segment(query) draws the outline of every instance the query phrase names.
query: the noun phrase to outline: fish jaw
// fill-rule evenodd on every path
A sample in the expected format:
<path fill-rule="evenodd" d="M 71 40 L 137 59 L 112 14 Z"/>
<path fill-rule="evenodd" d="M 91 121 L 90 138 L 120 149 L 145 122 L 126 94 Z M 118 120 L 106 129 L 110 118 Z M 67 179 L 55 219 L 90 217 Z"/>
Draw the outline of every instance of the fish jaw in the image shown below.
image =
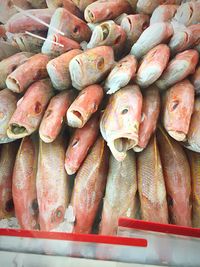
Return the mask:
<path fill-rule="evenodd" d="M 83 68 L 82 60 L 80 58 L 74 57 L 76 58 L 73 58 L 69 64 L 70 75 L 71 77 L 73 87 L 78 88 L 76 89 L 81 90 L 82 88 L 81 83 L 79 81 L 80 78 L 78 77 L 82 77 L 84 75 Z"/>
<path fill-rule="evenodd" d="M 14 123 L 12 124 L 8 127 L 7 134 L 9 138 L 14 139 L 19 139 L 24 137 L 28 135 L 29 135 L 29 133 L 27 129 L 23 126 L 19 124 Z"/>
<path fill-rule="evenodd" d="M 107 94 L 112 94 L 119 90 L 121 88 L 127 85 L 127 81 L 129 81 L 129 77 L 128 73 L 127 73 L 123 71 L 119 71 L 114 74 L 113 72 L 112 78 L 110 75 L 109 80 L 109 81 L 107 80 L 106 84 L 105 82 L 105 87 L 108 91 L 107 90 Z"/>
<path fill-rule="evenodd" d="M 8 76 L 6 80 L 6 84 L 8 88 L 12 88 L 12 91 L 15 92 L 21 92 L 21 90 L 19 82 L 15 77 L 10 77 Z"/>
<path fill-rule="evenodd" d="M 99 25 L 95 27 L 92 33 L 91 39 L 90 40 L 88 44 L 87 45 L 87 49 L 89 49 L 93 48 L 103 41 L 104 40 L 103 35 L 103 31 L 101 26 Z"/>

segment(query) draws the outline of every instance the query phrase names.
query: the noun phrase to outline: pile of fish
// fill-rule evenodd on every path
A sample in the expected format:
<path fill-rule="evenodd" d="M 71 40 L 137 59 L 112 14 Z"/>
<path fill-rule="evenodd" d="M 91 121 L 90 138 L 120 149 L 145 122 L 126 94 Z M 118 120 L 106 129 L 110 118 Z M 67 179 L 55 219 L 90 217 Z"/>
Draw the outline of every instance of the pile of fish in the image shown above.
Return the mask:
<path fill-rule="evenodd" d="M 200 1 L 165 0 L 161 1 L 138 0 L 20 0 L 0 1 L 0 159 L 0 219 L 16 216 L 21 228 L 51 231 L 58 230 L 60 225 L 70 225 L 71 232 L 84 233 L 96 233 L 115 236 L 119 217 L 139 218 L 145 220 L 200 228 L 200 196 L 198 177 L 200 173 L 200 69 L 199 61 L 200 45 Z"/>

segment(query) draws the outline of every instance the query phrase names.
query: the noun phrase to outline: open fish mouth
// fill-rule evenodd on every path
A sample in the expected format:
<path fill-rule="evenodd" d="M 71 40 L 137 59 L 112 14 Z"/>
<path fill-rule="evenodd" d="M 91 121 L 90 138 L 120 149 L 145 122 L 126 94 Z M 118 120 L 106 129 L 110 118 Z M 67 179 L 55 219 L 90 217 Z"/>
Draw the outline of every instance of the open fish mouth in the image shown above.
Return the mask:
<path fill-rule="evenodd" d="M 13 124 L 10 125 L 7 131 L 7 134 L 9 138 L 13 138 L 17 139 L 18 138 L 22 138 L 28 135 L 29 135 L 29 134 L 26 128 L 25 127 L 18 124 L 13 123 Z"/>
<path fill-rule="evenodd" d="M 186 141 L 186 134 L 182 132 L 178 131 L 174 131 L 170 130 L 169 132 L 168 130 L 168 134 L 173 138 L 178 141 Z"/>
<path fill-rule="evenodd" d="M 40 134 L 40 138 L 41 138 L 43 142 L 47 143 L 51 143 L 53 140 L 50 136 L 46 135 Z"/>
<path fill-rule="evenodd" d="M 138 142 L 138 135 L 136 134 L 130 133 L 132 134 L 124 134 L 120 136 L 116 137 L 109 141 L 108 142 L 108 146 L 109 146 L 111 151 L 113 155 L 116 159 L 118 161 L 122 161 L 124 160 L 126 156 L 126 152 L 132 148 L 136 146 L 137 146 Z"/>
<path fill-rule="evenodd" d="M 16 79 L 12 77 L 7 77 L 6 82 L 7 87 L 14 92 L 20 92 L 20 86 L 17 80 L 18 79 Z"/>
<path fill-rule="evenodd" d="M 71 110 L 70 112 L 67 112 L 67 117 L 68 125 L 71 127 L 77 128 L 81 128 L 83 126 L 84 120 L 82 115 L 79 111 L 75 110 Z"/>
<path fill-rule="evenodd" d="M 93 12 L 89 9 L 87 9 L 86 12 L 86 16 L 88 21 L 92 23 L 93 22 L 95 21 L 95 16 Z"/>

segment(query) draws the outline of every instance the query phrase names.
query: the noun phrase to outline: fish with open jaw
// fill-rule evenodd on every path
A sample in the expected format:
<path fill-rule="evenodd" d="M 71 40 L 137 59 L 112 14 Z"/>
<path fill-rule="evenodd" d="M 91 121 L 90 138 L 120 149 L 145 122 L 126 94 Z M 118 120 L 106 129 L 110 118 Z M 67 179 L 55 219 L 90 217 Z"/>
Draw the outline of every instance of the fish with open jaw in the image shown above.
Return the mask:
<path fill-rule="evenodd" d="M 109 72 L 113 66 L 114 64 L 114 53 L 112 48 L 108 46 L 101 46 L 91 49 L 87 50 L 81 54 L 80 54 L 76 56 L 70 61 L 69 66 L 70 75 L 72 80 L 72 84 L 76 89 L 80 90 L 88 86 L 99 82 L 102 81 Z"/>
<path fill-rule="evenodd" d="M 71 175 L 77 172 L 81 165 L 84 161 L 87 155 L 90 148 L 92 147 L 96 140 L 98 136 L 99 132 L 99 118 L 98 114 L 96 114 L 81 128 L 76 128 L 71 138 L 66 152 L 65 163 L 65 168 L 68 174 Z"/>
<path fill-rule="evenodd" d="M 82 17 L 82 15 L 78 7 L 74 4 L 72 0 L 46 0 L 46 1 L 48 8 L 55 9 L 60 7 L 64 7 L 66 9 L 74 15 L 78 17 Z"/>
<path fill-rule="evenodd" d="M 191 81 L 193 85 L 195 90 L 195 94 L 199 94 L 200 92 L 200 66 L 198 66 L 195 71 L 195 72 L 191 77 Z"/>
<path fill-rule="evenodd" d="M 75 183 L 72 195 L 71 204 L 74 216 L 75 216 L 75 222 L 73 232 L 78 233 L 83 233 L 87 234 L 91 232 L 97 212 L 105 190 L 108 170 L 109 156 L 109 152 L 106 145 L 105 141 L 100 137 L 99 137 L 79 170 L 77 174 L 75 179 Z"/>
<path fill-rule="evenodd" d="M 193 151 L 198 152 L 200 153 L 200 97 L 195 98 L 194 109 L 191 119 L 189 129 L 187 133 L 187 139 L 185 143 L 184 142 L 184 146 Z"/>
<path fill-rule="evenodd" d="M 48 37 L 44 43 L 42 47 L 42 53 L 45 54 L 55 57 L 59 56 L 73 49 L 80 49 L 81 47 L 79 43 L 67 37 L 56 33 L 49 36 Z M 56 44 L 49 41 L 51 41 L 58 43 Z"/>
<path fill-rule="evenodd" d="M 149 25 L 149 16 L 144 14 L 132 14 L 134 15 L 129 15 L 122 19 L 121 26 L 124 30 L 126 33 L 127 37 L 126 44 L 125 44 L 129 52 L 132 46 L 138 39 L 142 33 Z"/>
<path fill-rule="evenodd" d="M 194 88 L 192 84 L 187 80 L 177 83 L 168 90 L 166 92 L 164 96 L 162 116 L 163 116 L 163 124 L 166 130 L 171 137 L 178 141 L 185 141 L 188 133 L 192 114 L 194 107 Z"/>
<path fill-rule="evenodd" d="M 32 135 L 32 136 L 25 137 L 22 141 L 20 146 L 18 152 L 15 163 L 13 172 L 12 187 L 12 191 L 13 199 L 15 210 L 15 214 L 17 218 L 19 224 L 22 229 L 31 230 L 38 229 L 38 212 L 39 214 L 38 208 L 36 188 L 36 174 L 37 170 L 38 148 L 38 141 L 37 137 Z"/>
<path fill-rule="evenodd" d="M 98 110 L 99 106 L 100 105 L 103 98 L 104 94 L 103 88 L 99 85 L 95 84 L 87 87 L 82 90 L 77 97 L 73 102 L 67 111 L 66 115 L 67 119 L 67 124 L 71 127 L 77 128 L 81 128 L 85 125 L 92 115 L 93 114 Z"/>
<path fill-rule="evenodd" d="M 94 2 L 96 1 L 94 0 L 72 0 L 73 3 L 82 11 L 84 11 L 88 5 L 89 5 Z"/>
<path fill-rule="evenodd" d="M 21 13 L 17 13 L 10 18 L 5 25 L 5 28 L 7 32 L 14 33 L 21 33 L 27 31 L 33 32 L 38 31 L 45 31 L 48 29 L 47 26 L 44 25 L 35 20 L 34 20 L 26 15 Z M 35 17 L 39 19 L 48 24 L 49 24 L 52 16 L 54 12 L 54 10 L 51 10 L 47 8 L 45 9 L 31 9 L 26 11 L 26 12 Z"/>
<path fill-rule="evenodd" d="M 47 74 L 46 66 L 50 59 L 47 55 L 41 54 L 36 54 L 28 59 L 28 60 L 21 65 L 17 67 L 14 71 L 7 76 L 6 83 L 7 87 L 14 92 L 19 93 L 23 92 L 34 82 L 38 80 L 43 79 L 48 77 L 48 72 Z"/>
<path fill-rule="evenodd" d="M 108 177 L 107 180 L 106 189 L 103 206 L 102 217 L 100 225 L 100 229 L 99 234 L 106 235 L 116 235 L 117 233 L 118 221 L 119 217 L 123 217 L 134 218 L 136 211 L 136 198 L 137 184 L 136 161 L 135 156 L 133 151 L 128 151 L 127 156 L 123 162 L 118 162 L 112 155 L 110 156 Z"/>
<path fill-rule="evenodd" d="M 90 41 L 89 40 L 91 36 L 91 31 L 86 22 L 77 17 L 64 8 L 57 8 L 54 13 L 51 19 L 49 31 L 48 29 L 48 36 L 52 35 L 55 31 L 51 28 L 53 27 L 60 31 L 64 33 L 65 36 L 69 38 L 78 42 L 86 41 Z"/>
<path fill-rule="evenodd" d="M 180 6 L 176 5 L 159 5 L 154 11 L 150 19 L 150 24 L 161 22 L 167 22 L 171 21 L 175 14 L 176 14 L 177 8 Z"/>
<path fill-rule="evenodd" d="M 131 6 L 128 1 L 120 0 L 97 0 L 99 1 L 95 1 L 95 2 L 88 5 L 84 12 L 84 16 L 86 21 L 92 23 L 101 22 L 107 20 L 114 19 L 116 18 L 123 13 L 127 13 L 128 14 L 130 13 L 132 9 Z"/>
<path fill-rule="evenodd" d="M 7 0 L 0 0 L 0 22 L 4 24 L 8 21 L 10 17 L 11 17 L 18 12 L 14 6 L 15 5 L 23 9 L 30 9 L 31 7 L 31 5 L 26 1 L 28 0 L 11 0 L 13 1 Z"/>
<path fill-rule="evenodd" d="M 37 194 L 39 210 L 39 219 L 40 229 L 44 231 L 50 231 L 57 227 L 64 220 L 64 216 L 69 200 L 70 195 L 69 178 L 65 170 L 64 165 L 66 144 L 66 138 L 62 132 L 57 138 L 54 142 L 47 144 L 40 140 L 39 146 L 39 150 L 38 167 L 36 181 Z"/>
<path fill-rule="evenodd" d="M 140 198 L 142 219 L 147 221 L 151 221 L 161 223 L 168 223 L 168 210 L 166 196 L 166 191 L 163 173 L 160 156 L 160 155 L 155 134 L 151 139 L 148 145 L 145 150 L 138 154 L 137 162 L 138 180 L 138 189 Z"/>
<path fill-rule="evenodd" d="M 137 5 L 136 12 L 141 13 L 147 14 L 151 15 L 158 6 L 165 4 L 172 4 L 179 5 L 181 2 L 181 0 L 156 0 L 152 1 L 146 0 L 138 0 L 137 3 Z"/>
<path fill-rule="evenodd" d="M 200 154 L 190 151 L 187 150 L 187 153 L 190 164 L 191 176 L 192 184 L 191 182 L 192 190 L 192 226 L 198 228 L 200 228 L 200 182 L 199 184 L 200 178 Z"/>
<path fill-rule="evenodd" d="M 130 53 L 136 56 L 138 59 L 142 57 L 147 54 L 150 50 L 159 44 L 167 42 L 167 41 L 173 34 L 173 28 L 171 24 L 167 22 L 159 22 L 161 23 L 156 23 L 151 25 L 146 29 L 143 32 L 140 36 L 136 43 L 132 46 L 131 51 Z"/>
<path fill-rule="evenodd" d="M 12 179 L 13 169 L 17 152 L 18 146 L 18 142 L 13 142 L 15 143 L 4 144 L 1 146 L 0 161 L 0 171 L 1 169 L 0 176 L 0 219 L 4 219 L 6 218 L 13 217 L 14 215 L 14 208 L 12 192 Z"/>
<path fill-rule="evenodd" d="M 186 155 L 181 145 L 170 137 L 164 130 L 160 127 L 157 135 L 161 160 L 163 169 L 164 177 L 166 188 L 170 222 L 177 225 L 190 227 L 192 224 L 191 211 L 192 207 L 191 202 L 191 183 L 190 166 Z"/>
<path fill-rule="evenodd" d="M 13 72 L 16 68 L 28 60 L 28 58 L 34 55 L 32 53 L 24 52 L 19 52 L 21 53 L 17 53 L 1 61 L 0 62 L 0 89 L 2 89 L 6 88 L 6 82 L 5 82 L 8 75 Z"/>
<path fill-rule="evenodd" d="M 181 81 L 185 79 L 189 75 L 194 73 L 199 59 L 199 55 L 197 51 L 192 49 L 188 50 L 185 50 L 185 51 L 178 54 L 170 61 L 167 67 L 164 71 L 160 78 L 156 81 L 156 85 L 161 89 L 159 90 L 165 90 L 176 83 Z"/>
<path fill-rule="evenodd" d="M 17 107 L 17 96 L 12 92 L 8 89 L 5 89 L 0 91 L 0 143 L 5 143 L 13 141 L 13 139 L 8 137 L 7 134 L 8 125 L 11 118 Z"/>
<path fill-rule="evenodd" d="M 110 20 L 101 23 L 93 30 L 91 38 L 87 46 L 88 49 L 93 48 L 99 46 L 110 46 L 114 49 L 115 54 L 119 56 L 124 48 L 124 46 L 126 39 L 126 34 L 122 27 L 118 25 L 114 22 L 114 21 Z"/>
<path fill-rule="evenodd" d="M 174 20 L 179 22 L 180 23 L 186 25 L 184 26 L 188 26 L 192 24 L 196 24 L 200 22 L 200 2 L 198 1 L 189 1 L 191 2 L 181 4 L 177 10 L 176 14 L 175 15 Z"/>
<path fill-rule="evenodd" d="M 53 95 L 53 89 L 49 79 L 44 79 L 46 80 L 41 80 L 36 82 L 30 86 L 22 98 L 17 102 L 17 108 L 11 118 L 8 125 L 7 134 L 9 138 L 17 139 L 22 138 L 31 134 L 38 129 L 46 108 L 49 101 Z"/>
<path fill-rule="evenodd" d="M 76 56 L 82 53 L 82 51 L 78 49 L 74 49 L 55 58 L 49 61 L 47 65 L 47 71 L 51 80 L 52 83 L 55 89 L 59 90 L 59 91 L 67 89 L 72 85 L 72 83 L 69 70 L 69 64 L 72 59 Z"/>
<path fill-rule="evenodd" d="M 143 98 L 142 117 L 141 122 L 139 128 L 139 138 L 138 145 L 133 148 L 135 152 L 139 152 L 143 150 L 147 145 L 153 133 L 155 132 L 160 112 L 160 106 L 161 104 L 159 92 L 158 88 L 154 85 L 153 85 L 143 92 Z"/>
<path fill-rule="evenodd" d="M 101 133 L 103 137 L 106 141 L 112 153 L 116 160 L 121 161 L 125 159 L 127 151 L 133 147 L 137 146 L 138 142 L 139 126 L 141 120 L 142 110 L 142 95 L 138 86 L 136 85 L 128 85 L 115 93 L 110 97 L 109 102 L 102 116 L 100 123 L 100 127 Z"/>
<path fill-rule="evenodd" d="M 9 34 L 8 37 L 7 41 L 11 43 L 13 45 L 17 47 L 22 51 L 25 52 L 40 53 L 41 51 L 42 46 L 44 42 L 45 41 L 40 39 L 29 35 L 26 33 L 16 33 L 14 34 Z M 45 34 L 41 32 L 41 34 L 39 31 L 38 36 L 44 38 Z"/>
<path fill-rule="evenodd" d="M 136 77 L 136 82 L 139 86 L 143 87 L 147 87 L 154 83 L 160 77 L 167 66 L 170 56 L 170 50 L 168 46 L 164 44 L 160 44 L 152 49 L 145 55 L 143 59 L 140 63 L 139 69 L 138 69 Z"/>
<path fill-rule="evenodd" d="M 132 55 L 128 55 L 120 60 L 114 67 L 111 71 L 107 78 L 106 78 L 104 87 L 106 91 L 107 94 L 112 94 L 119 90 L 121 88 L 126 86 L 134 77 L 136 73 L 138 63 L 137 62 L 136 58 Z"/>
<path fill-rule="evenodd" d="M 56 139 L 60 132 L 62 127 L 65 115 L 72 102 L 74 98 L 74 92 L 71 90 L 67 90 L 58 94 L 51 99 L 49 104 L 42 119 L 39 130 L 39 134 L 41 139 L 46 143 L 48 143 L 52 142 Z"/>

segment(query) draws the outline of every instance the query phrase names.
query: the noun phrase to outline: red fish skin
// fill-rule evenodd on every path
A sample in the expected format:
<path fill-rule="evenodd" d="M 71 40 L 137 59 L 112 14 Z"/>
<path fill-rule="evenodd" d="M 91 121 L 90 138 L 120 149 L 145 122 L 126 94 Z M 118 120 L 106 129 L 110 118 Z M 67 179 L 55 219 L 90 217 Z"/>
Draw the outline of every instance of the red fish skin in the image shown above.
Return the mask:
<path fill-rule="evenodd" d="M 69 181 L 69 177 L 65 171 L 64 166 L 66 143 L 66 138 L 62 132 L 55 141 L 51 143 L 47 144 L 40 139 L 39 150 L 38 167 L 37 171 L 36 184 L 37 194 L 39 209 L 39 219 L 40 229 L 43 231 L 50 231 L 58 227 L 62 223 L 64 219 L 64 215 L 69 201 L 70 192 Z"/>
<path fill-rule="evenodd" d="M 91 151 L 84 162 L 79 170 L 75 179 L 75 183 L 72 195 L 71 203 L 75 217 L 74 233 L 84 233 L 86 234 L 91 233 L 96 214 L 101 200 L 102 200 L 105 189 L 108 170 L 108 162 L 109 156 L 108 149 L 104 140 L 99 136 Z"/>
<path fill-rule="evenodd" d="M 85 10 L 87 6 L 96 1 L 97 0 L 72 0 L 73 3 L 82 11 L 84 11 Z"/>
<path fill-rule="evenodd" d="M 36 175 L 37 169 L 38 147 L 38 141 L 36 136 L 28 136 L 23 139 L 19 148 L 14 167 L 13 173 L 12 188 L 12 192 L 15 209 L 15 214 L 19 224 L 22 229 L 31 230 L 38 229 L 39 225 L 38 224 L 38 208 L 36 188 Z"/>
<path fill-rule="evenodd" d="M 191 118 L 193 112 L 194 104 L 194 89 L 193 85 L 188 81 L 190 80 L 185 80 L 183 81 L 178 83 L 173 86 L 167 91 L 165 96 L 162 116 L 163 114 L 163 123 L 166 130 L 170 136 L 171 136 L 178 141 L 184 141 L 188 132 Z"/>
<path fill-rule="evenodd" d="M 48 143 L 52 142 L 56 139 L 60 132 L 63 124 L 64 117 L 74 98 L 74 92 L 71 90 L 65 90 L 67 91 L 63 91 L 52 98 L 46 110 L 40 125 L 39 132 L 40 137 L 44 142 Z"/>
<path fill-rule="evenodd" d="M 99 1 L 95 1 L 95 2 L 88 5 L 84 12 L 84 16 L 86 21 L 92 23 L 102 22 L 103 21 L 113 19 L 119 16 L 120 14 L 125 13 L 129 14 L 130 13 L 132 9 L 130 3 L 129 5 L 128 1 L 120 0 L 97 0 Z"/>
<path fill-rule="evenodd" d="M 139 138 L 138 145 L 133 150 L 138 152 L 144 149 L 147 145 L 150 139 L 152 134 L 155 132 L 160 112 L 160 108 L 161 104 L 159 92 L 157 87 L 153 85 L 146 90 L 143 95 L 143 101 L 142 116 L 142 120 L 140 124 L 139 131 Z"/>
<path fill-rule="evenodd" d="M 0 219 L 3 219 L 8 218 L 14 216 L 14 208 L 12 192 L 12 177 L 13 169 L 17 152 L 18 146 L 18 142 L 13 142 L 15 143 L 4 144 L 1 146 L 0 163 L 0 170 L 1 168 L 0 177 Z"/>
<path fill-rule="evenodd" d="M 54 93 L 52 89 L 52 86 L 49 79 L 44 79 L 46 80 L 41 80 L 32 84 L 26 92 L 24 96 L 18 101 L 17 108 L 12 116 L 10 121 L 8 127 L 7 133 L 8 137 L 16 139 L 24 137 L 31 134 L 38 129 L 44 113 L 49 101 Z M 24 132 L 15 132 L 13 128 L 17 127 L 24 127 Z"/>
<path fill-rule="evenodd" d="M 77 128 L 81 128 L 85 125 L 92 115 L 94 113 L 98 110 L 99 106 L 100 105 L 103 98 L 104 94 L 103 88 L 100 85 L 94 84 L 83 89 L 71 105 L 67 111 L 66 115 L 68 124 L 69 126 Z"/>
<path fill-rule="evenodd" d="M 6 82 L 7 87 L 14 92 L 20 93 L 25 91 L 32 83 L 38 80 L 43 79 L 48 77 L 48 72 L 47 74 L 46 66 L 50 59 L 47 55 L 41 54 L 39 53 L 29 58 L 26 62 L 19 66 L 7 77 Z"/>
<path fill-rule="evenodd" d="M 97 138 L 99 133 L 99 119 L 98 115 L 94 115 L 83 127 L 79 129 L 79 128 L 75 129 L 75 130 L 71 138 L 66 152 L 65 161 L 65 168 L 68 174 L 71 175 L 77 172 L 87 155 L 89 150 L 93 145 Z"/>
<path fill-rule="evenodd" d="M 195 90 L 195 94 L 199 94 L 200 92 L 200 66 L 198 66 L 195 71 L 195 72 L 191 77 L 191 81 L 194 86 Z"/>
<path fill-rule="evenodd" d="M 191 198 L 191 179 L 190 168 L 188 160 L 186 155 L 181 145 L 170 137 L 167 134 L 161 127 L 157 133 L 157 136 L 159 145 L 162 164 L 167 194 L 169 213 L 172 225 L 173 224 L 190 227 L 192 226 L 192 222 L 191 213 L 192 209 Z"/>

